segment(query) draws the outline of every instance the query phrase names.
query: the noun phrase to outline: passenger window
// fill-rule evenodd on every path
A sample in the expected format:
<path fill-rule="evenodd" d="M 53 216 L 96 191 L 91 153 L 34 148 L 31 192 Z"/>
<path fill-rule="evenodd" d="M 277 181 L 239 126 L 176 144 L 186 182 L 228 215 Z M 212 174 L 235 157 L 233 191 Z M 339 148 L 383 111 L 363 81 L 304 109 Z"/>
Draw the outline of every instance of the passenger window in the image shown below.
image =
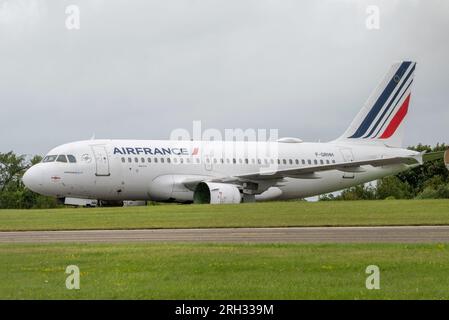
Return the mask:
<path fill-rule="evenodd" d="M 178 162 L 178 158 L 174 158 L 173 160 L 175 164 L 176 163 Z"/>
<path fill-rule="evenodd" d="M 56 161 L 59 162 L 67 163 L 67 159 L 65 155 L 59 155 Z"/>
<path fill-rule="evenodd" d="M 164 163 L 164 158 L 161 158 L 160 161 L 162 163 Z"/>
<path fill-rule="evenodd" d="M 310 166 L 312 163 L 312 162 L 309 158 L 308 163 Z"/>
<path fill-rule="evenodd" d="M 237 159 L 233 158 L 233 163 L 236 164 L 236 160 Z"/>
<path fill-rule="evenodd" d="M 55 155 L 49 155 L 45 157 L 42 161 L 43 163 L 50 162 L 54 162 L 56 160 L 57 156 Z"/>
<path fill-rule="evenodd" d="M 239 159 L 239 163 L 242 164 L 242 159 Z"/>
<path fill-rule="evenodd" d="M 130 156 L 128 159 L 129 164 L 130 163 L 132 162 L 132 158 Z"/>
<path fill-rule="evenodd" d="M 138 158 L 136 156 L 135 159 L 134 159 L 137 164 L 138 162 Z"/>
<path fill-rule="evenodd" d="M 337 162 L 335 160 L 331 160 L 333 161 L 331 162 L 335 164 Z"/>
<path fill-rule="evenodd" d="M 266 165 L 268 164 L 268 160 L 266 159 L 264 159 L 265 166 Z"/>
<path fill-rule="evenodd" d="M 289 164 L 292 165 L 293 163 L 292 159 L 289 159 Z"/>
<path fill-rule="evenodd" d="M 141 158 L 141 162 L 144 163 L 145 163 L 145 159 L 143 158 Z"/>
<path fill-rule="evenodd" d="M 147 159 L 148 163 L 151 163 L 151 158 L 149 158 Z"/>
<path fill-rule="evenodd" d="M 286 159 L 283 159 L 282 161 L 284 165 L 287 163 Z"/>
<path fill-rule="evenodd" d="M 167 158 L 167 163 L 171 163 L 171 159 L 169 158 Z"/>
<path fill-rule="evenodd" d="M 75 156 L 71 155 L 67 155 L 67 157 L 70 163 L 75 163 L 77 162 Z"/>
<path fill-rule="evenodd" d="M 303 158 L 301 161 L 304 166 L 306 163 L 306 162 Z"/>
<path fill-rule="evenodd" d="M 157 163 L 158 162 L 158 158 L 154 158 L 154 163 Z"/>
<path fill-rule="evenodd" d="M 261 164 L 262 163 L 261 159 L 256 160 L 258 161 L 258 164 Z"/>
<path fill-rule="evenodd" d="M 315 158 L 314 163 L 314 164 L 318 164 L 318 162 Z"/>
<path fill-rule="evenodd" d="M 299 165 L 297 164 L 299 164 L 299 160 L 297 159 L 295 159 L 295 164 Z"/>
<path fill-rule="evenodd" d="M 324 161 L 322 160 L 320 160 L 320 164 L 324 164 Z"/>
<path fill-rule="evenodd" d="M 126 163 L 124 162 L 126 161 L 124 157 L 121 158 L 122 163 Z"/>
<path fill-rule="evenodd" d="M 330 161 L 328 160 L 326 160 L 326 164 L 330 164 Z"/>

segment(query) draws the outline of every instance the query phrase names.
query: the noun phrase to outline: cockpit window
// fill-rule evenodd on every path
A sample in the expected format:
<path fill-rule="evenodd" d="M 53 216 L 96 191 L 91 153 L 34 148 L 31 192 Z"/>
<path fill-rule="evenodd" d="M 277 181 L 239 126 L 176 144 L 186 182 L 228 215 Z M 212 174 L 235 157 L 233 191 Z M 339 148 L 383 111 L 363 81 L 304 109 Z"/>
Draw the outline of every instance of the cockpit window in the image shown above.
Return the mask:
<path fill-rule="evenodd" d="M 57 156 L 58 155 L 49 155 L 45 157 L 44 158 L 42 161 L 43 163 L 50 162 L 54 162 L 56 160 Z"/>
<path fill-rule="evenodd" d="M 75 156 L 71 155 L 67 155 L 67 157 L 70 163 L 76 163 L 76 159 Z"/>
<path fill-rule="evenodd" d="M 56 161 L 58 162 L 62 162 L 66 163 L 67 161 L 67 159 L 65 155 L 60 155 L 58 156 Z"/>

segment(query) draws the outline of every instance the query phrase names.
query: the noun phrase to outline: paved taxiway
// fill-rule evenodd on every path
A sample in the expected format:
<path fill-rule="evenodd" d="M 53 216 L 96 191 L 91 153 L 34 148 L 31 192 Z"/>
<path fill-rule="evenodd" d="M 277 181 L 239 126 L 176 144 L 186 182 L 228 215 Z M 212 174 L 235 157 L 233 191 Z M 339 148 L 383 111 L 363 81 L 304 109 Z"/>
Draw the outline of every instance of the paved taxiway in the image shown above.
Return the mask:
<path fill-rule="evenodd" d="M 449 242 L 449 226 L 396 226 L 394 227 L 297 227 L 275 228 L 222 228 L 200 229 L 155 229 L 133 230 L 91 230 L 69 231 L 33 231 L 11 232 L 0 232 L 0 243 L 34 243 L 57 242 L 179 242 L 195 242 L 258 243 L 277 243 L 281 242 L 296 243 L 355 243 L 378 242 L 401 243 L 416 243 Z"/>

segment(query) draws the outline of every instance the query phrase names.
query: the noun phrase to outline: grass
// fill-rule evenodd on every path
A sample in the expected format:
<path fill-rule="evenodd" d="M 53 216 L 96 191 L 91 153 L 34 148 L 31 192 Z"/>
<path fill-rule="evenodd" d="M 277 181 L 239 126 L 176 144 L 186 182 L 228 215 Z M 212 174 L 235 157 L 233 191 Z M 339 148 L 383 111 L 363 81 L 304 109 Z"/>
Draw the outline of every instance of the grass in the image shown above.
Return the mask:
<path fill-rule="evenodd" d="M 116 229 L 163 228 L 196 228 L 219 227 L 274 227 L 297 226 L 362 226 L 385 225 L 449 225 L 449 200 L 387 200 L 382 201 L 335 201 L 311 203 L 299 201 L 295 202 L 274 202 L 232 205 L 176 205 L 118 208 L 100 208 L 82 209 L 71 208 L 40 210 L 0 210 L 0 231 L 39 230 Z"/>
<path fill-rule="evenodd" d="M 378 244 L 327 244 L 315 245 L 293 244 L 245 244 L 233 245 L 211 244 L 1 244 L 0 252 L 0 299 L 449 299 L 449 246 L 445 244 L 420 245 Z M 80 290 L 66 290 L 65 285 L 66 277 L 65 268 L 71 264 L 78 265 L 81 273 Z M 380 290 L 366 290 L 366 266 L 374 264 L 380 267 Z"/>

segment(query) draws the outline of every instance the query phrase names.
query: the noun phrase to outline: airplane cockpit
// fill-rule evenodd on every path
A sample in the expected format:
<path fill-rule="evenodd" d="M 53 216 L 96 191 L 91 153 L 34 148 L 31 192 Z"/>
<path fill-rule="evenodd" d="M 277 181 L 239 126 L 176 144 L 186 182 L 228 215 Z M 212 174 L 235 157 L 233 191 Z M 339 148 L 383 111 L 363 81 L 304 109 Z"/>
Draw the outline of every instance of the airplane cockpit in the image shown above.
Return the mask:
<path fill-rule="evenodd" d="M 75 156 L 68 154 L 70 155 L 66 155 L 60 154 L 62 155 L 48 155 L 43 158 L 41 162 L 44 163 L 54 162 L 69 163 L 76 163 L 77 161 Z"/>
<path fill-rule="evenodd" d="M 81 164 L 73 153 L 66 153 L 62 150 L 52 151 L 45 156 L 40 163 L 34 165 L 26 171 L 22 179 L 25 185 L 32 191 L 50 196 L 56 196 L 58 197 L 64 194 L 64 190 L 72 186 L 81 176 L 81 172 L 78 166 Z"/>
<path fill-rule="evenodd" d="M 28 189 L 40 194 L 62 198 L 67 196 L 80 197 L 90 197 L 92 193 L 99 185 L 96 180 L 98 176 L 110 177 L 110 165 L 106 148 L 106 141 L 99 141 L 93 142 L 89 140 L 66 144 L 58 146 L 47 152 L 41 161 L 28 169 L 23 175 L 22 180 Z M 109 178 L 101 178 L 101 182 L 104 184 L 110 183 Z M 99 146 L 95 143 L 103 143 Z"/>

